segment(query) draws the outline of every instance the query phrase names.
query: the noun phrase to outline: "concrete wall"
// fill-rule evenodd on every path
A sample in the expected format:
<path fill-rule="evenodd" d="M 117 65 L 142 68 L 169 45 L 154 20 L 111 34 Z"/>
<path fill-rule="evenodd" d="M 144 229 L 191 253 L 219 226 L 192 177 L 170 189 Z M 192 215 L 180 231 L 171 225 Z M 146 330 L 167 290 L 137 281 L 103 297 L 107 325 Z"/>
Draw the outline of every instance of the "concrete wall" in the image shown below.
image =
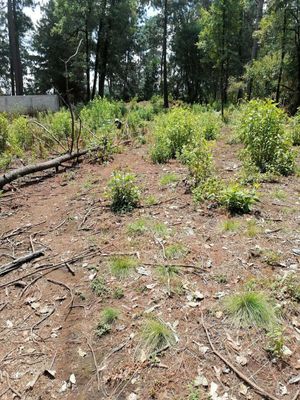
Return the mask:
<path fill-rule="evenodd" d="M 57 95 L 29 95 L 27 96 L 0 96 L 0 112 L 14 113 L 25 114 L 29 114 L 34 113 L 40 111 L 52 111 L 54 112 L 59 110 L 59 99 Z"/>

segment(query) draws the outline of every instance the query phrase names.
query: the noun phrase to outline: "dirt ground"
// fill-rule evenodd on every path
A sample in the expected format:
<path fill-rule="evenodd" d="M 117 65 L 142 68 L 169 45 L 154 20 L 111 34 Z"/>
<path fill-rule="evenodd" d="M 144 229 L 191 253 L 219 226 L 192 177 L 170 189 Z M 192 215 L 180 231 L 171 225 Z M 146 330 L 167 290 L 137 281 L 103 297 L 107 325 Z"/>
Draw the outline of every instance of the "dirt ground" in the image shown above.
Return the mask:
<path fill-rule="evenodd" d="M 110 399 L 169 400 L 197 399 L 193 396 L 198 389 L 202 399 L 208 398 L 210 391 L 212 399 L 263 399 L 212 351 L 202 323 L 207 327 L 213 346 L 244 375 L 278 399 L 294 400 L 300 384 L 300 304 L 293 302 L 281 292 L 275 293 L 275 301 L 281 309 L 288 354 L 283 360 L 274 360 L 266 350 L 267 338 L 262 330 L 234 328 L 223 309 L 223 300 L 226 295 L 238 291 L 253 279 L 269 293 L 272 289 L 272 281 L 290 274 L 299 282 L 299 257 L 292 249 L 300 249 L 300 176 L 281 178 L 279 182 L 261 184 L 258 190 L 260 200 L 250 215 L 234 217 L 238 227 L 232 231 L 223 230 L 224 222 L 230 218 L 224 210 L 211 207 L 207 204 L 195 205 L 185 183 L 187 171 L 179 162 L 173 161 L 165 165 L 152 165 L 147 154 L 147 145 L 128 147 L 108 165 L 91 164 L 86 160 L 78 167 L 56 174 L 27 178 L 26 182 L 14 184 L 14 191 L 8 191 L 0 198 L 0 257 L 2 266 L 32 251 L 44 250 L 43 256 L 2 277 L 0 283 L 0 399 Z M 105 188 L 113 170 L 126 167 L 135 173 L 142 191 L 142 206 L 131 213 L 117 216 L 110 211 L 105 194 Z M 179 338 L 177 344 L 161 353 L 153 362 L 142 359 L 140 329 L 150 312 L 171 325 Z M 240 172 L 241 162 L 238 157 L 239 145 L 228 143 L 228 133 L 224 133 L 214 148 L 214 157 L 219 176 L 227 180 Z M 164 252 L 167 247 L 178 243 L 185 251 L 173 262 L 181 265 L 178 276 L 168 283 L 159 276 L 154 264 L 164 261 Z M 130 277 L 120 280 L 111 275 L 109 266 L 111 257 L 121 253 L 138 258 L 138 267 Z M 121 316 L 110 333 L 98 338 L 95 333 L 102 309 L 108 306 L 118 308 Z M 163 223 L 167 229 L 162 234 L 151 229 L 138 236 L 128 234 L 128 225 L 142 217 L 152 226 Z M 107 289 L 106 295 L 98 297 L 91 289 L 91 281 L 97 276 L 103 278 Z M 178 182 L 163 186 L 159 181 L 169 171 L 178 174 Z M 195 388 L 194 381 L 199 376 L 205 377 L 207 384 Z M 192 301 L 189 295 L 198 291 L 204 296 L 202 300 Z M 113 294 L 117 288 L 123 288 L 124 298 L 118 299 Z M 277 256 L 270 261 L 261 255 L 261 250 Z"/>

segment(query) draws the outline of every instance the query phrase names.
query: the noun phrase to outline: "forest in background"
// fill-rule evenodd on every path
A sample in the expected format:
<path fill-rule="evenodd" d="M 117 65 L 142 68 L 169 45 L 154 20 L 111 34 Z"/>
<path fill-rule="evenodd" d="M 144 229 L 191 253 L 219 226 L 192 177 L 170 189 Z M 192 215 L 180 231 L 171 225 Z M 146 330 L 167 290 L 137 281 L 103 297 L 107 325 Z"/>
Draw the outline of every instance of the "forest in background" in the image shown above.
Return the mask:
<path fill-rule="evenodd" d="M 76 0 L 49 0 L 42 8 L 42 16 L 35 26 L 25 11 L 29 6 L 34 10 L 37 5 L 34 0 L 1 0 L 0 5 L 0 94 L 35 94 L 57 92 L 64 96 L 68 90 L 72 102 L 87 102 L 97 96 L 106 96 L 127 101 L 135 97 L 139 100 L 148 100 L 155 95 L 164 95 L 164 102 L 167 107 L 169 98 L 179 99 L 189 103 L 210 103 L 219 108 L 229 103 L 236 103 L 241 99 L 262 98 L 269 97 L 285 106 L 291 113 L 295 113 L 300 103 L 300 2 L 296 0 Z M 78 53 L 69 66 L 66 79 L 65 61 L 78 49 Z"/>

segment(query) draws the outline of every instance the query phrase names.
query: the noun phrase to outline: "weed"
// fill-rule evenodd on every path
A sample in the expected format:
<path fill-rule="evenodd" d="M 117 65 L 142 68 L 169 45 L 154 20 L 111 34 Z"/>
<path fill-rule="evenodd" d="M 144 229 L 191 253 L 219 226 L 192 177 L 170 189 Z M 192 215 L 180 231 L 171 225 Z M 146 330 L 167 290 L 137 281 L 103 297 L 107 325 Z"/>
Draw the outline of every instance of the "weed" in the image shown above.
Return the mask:
<path fill-rule="evenodd" d="M 135 175 L 121 171 L 115 171 L 111 179 L 108 184 L 108 189 L 107 194 L 111 201 L 111 211 L 118 213 L 123 213 L 131 211 L 139 205 L 140 197 L 140 192 L 136 184 L 136 179 Z"/>
<path fill-rule="evenodd" d="M 276 199 L 284 201 L 286 198 L 286 192 L 282 190 L 278 189 L 277 190 L 273 192 L 273 195 L 275 198 Z"/>
<path fill-rule="evenodd" d="M 248 237 L 253 238 L 259 234 L 261 230 L 256 221 L 252 219 L 246 222 L 246 233 Z"/>
<path fill-rule="evenodd" d="M 94 293 L 98 296 L 100 297 L 101 296 L 107 295 L 109 291 L 103 278 L 96 277 L 91 283 L 91 288 Z"/>
<path fill-rule="evenodd" d="M 166 186 L 174 184 L 178 182 L 179 180 L 179 176 L 177 174 L 173 173 L 166 173 L 166 174 L 162 176 L 159 182 L 161 186 Z"/>
<path fill-rule="evenodd" d="M 237 184 L 228 186 L 230 187 L 224 189 L 221 198 L 221 204 L 227 208 L 230 213 L 235 214 L 240 214 L 249 213 L 251 210 L 251 206 L 258 200 L 256 195 L 254 191 L 250 191 L 244 188 Z"/>
<path fill-rule="evenodd" d="M 284 354 L 284 349 L 285 343 L 283 331 L 281 327 L 277 326 L 271 329 L 267 334 L 268 340 L 267 348 L 266 349 L 273 357 L 278 358 L 282 358 Z"/>
<path fill-rule="evenodd" d="M 154 195 L 151 195 L 147 196 L 144 200 L 145 205 L 148 206 L 152 206 L 156 204 L 158 203 L 156 202 L 158 202 L 156 197 Z"/>
<path fill-rule="evenodd" d="M 187 400 L 200 400 L 202 398 L 202 394 L 200 389 L 196 388 L 192 385 L 189 385 L 189 392 Z"/>
<path fill-rule="evenodd" d="M 294 154 L 291 147 L 292 143 L 290 135 L 286 130 L 284 125 L 286 120 L 286 116 L 283 110 L 270 100 L 251 100 L 244 108 L 238 130 L 245 147 L 244 155 L 263 173 L 270 171 L 279 173 L 283 175 L 288 175 L 294 172 Z"/>
<path fill-rule="evenodd" d="M 170 266 L 158 266 L 157 271 L 160 277 L 164 279 L 165 278 L 172 278 L 177 276 L 179 272 L 177 267 L 169 265 Z"/>
<path fill-rule="evenodd" d="M 188 252 L 188 251 L 182 244 L 178 243 L 179 244 L 174 244 L 170 245 L 165 248 L 165 254 L 167 259 L 178 259 L 184 257 Z"/>
<path fill-rule="evenodd" d="M 3 153 L 6 147 L 6 143 L 8 136 L 8 121 L 4 114 L 0 114 L 0 154 Z"/>
<path fill-rule="evenodd" d="M 277 251 L 271 250 L 273 249 L 267 249 L 269 250 L 264 250 L 263 255 L 264 256 L 263 259 L 265 263 L 271 266 L 275 266 L 280 264 L 281 258 L 281 254 Z"/>
<path fill-rule="evenodd" d="M 159 352 L 168 347 L 173 346 L 176 342 L 176 338 L 174 332 L 162 321 L 158 319 L 154 318 L 148 318 L 144 323 L 142 327 L 141 333 L 141 337 L 143 341 L 143 349 L 145 353 L 148 357 Z"/>
<path fill-rule="evenodd" d="M 120 313 L 118 309 L 107 307 L 102 311 L 101 316 L 100 322 L 98 323 L 96 331 L 96 335 L 99 337 L 103 336 L 108 333 L 110 332 L 112 324 L 119 318 Z"/>
<path fill-rule="evenodd" d="M 228 313 L 232 318 L 233 321 L 237 326 L 241 326 L 245 327 L 249 326 L 262 327 L 266 328 L 271 326 L 276 320 L 275 312 L 273 307 L 267 298 L 263 293 L 259 292 L 249 291 L 241 293 L 232 295 L 228 297 L 225 301 L 225 307 Z"/>
<path fill-rule="evenodd" d="M 194 201 L 197 202 L 210 201 L 219 205 L 221 196 L 223 189 L 223 183 L 216 177 L 212 176 L 199 185 L 195 188 L 192 190 Z"/>
<path fill-rule="evenodd" d="M 156 222 L 151 225 L 151 230 L 153 233 L 155 235 L 161 238 L 163 238 L 167 236 L 168 234 L 168 229 L 166 225 L 164 223 L 160 222 Z"/>
<path fill-rule="evenodd" d="M 239 229 L 240 225 L 240 222 L 236 220 L 232 219 L 226 219 L 226 220 L 222 222 L 222 231 L 227 232 L 235 232 Z"/>
<path fill-rule="evenodd" d="M 144 234 L 148 229 L 147 225 L 147 221 L 144 219 L 139 219 L 129 224 L 127 228 L 127 233 L 131 236 L 138 236 Z"/>
<path fill-rule="evenodd" d="M 123 288 L 119 287 L 118 287 L 114 290 L 113 295 L 113 297 L 116 299 L 120 299 L 124 297 L 124 292 Z"/>
<path fill-rule="evenodd" d="M 130 275 L 131 271 L 137 266 L 137 262 L 136 259 L 129 257 L 116 257 L 111 261 L 110 268 L 112 275 L 113 275 L 118 278 L 125 278 Z"/>

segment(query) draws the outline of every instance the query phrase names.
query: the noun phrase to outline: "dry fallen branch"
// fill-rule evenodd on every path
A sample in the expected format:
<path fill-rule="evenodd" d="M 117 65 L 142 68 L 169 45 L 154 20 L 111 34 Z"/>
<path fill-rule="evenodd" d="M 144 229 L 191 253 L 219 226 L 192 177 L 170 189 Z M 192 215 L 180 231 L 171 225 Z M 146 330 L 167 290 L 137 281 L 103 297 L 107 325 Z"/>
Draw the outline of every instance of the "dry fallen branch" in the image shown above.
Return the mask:
<path fill-rule="evenodd" d="M 14 181 L 19 178 L 37 172 L 42 171 L 53 168 L 57 168 L 64 162 L 76 159 L 90 152 L 94 152 L 98 150 L 98 147 L 90 149 L 86 149 L 73 153 L 68 153 L 58 157 L 41 163 L 28 165 L 20 168 L 15 169 L 1 176 L 0 177 L 0 189 L 2 189 L 5 185 Z"/>
<path fill-rule="evenodd" d="M 270 393 L 269 393 L 260 387 L 245 375 L 228 360 L 217 350 L 215 348 L 211 340 L 209 332 L 204 322 L 203 315 L 202 316 L 202 325 L 206 335 L 207 339 L 212 350 L 214 354 L 222 360 L 235 374 L 251 387 L 253 388 L 255 392 L 256 392 L 265 398 L 271 400 L 279 400 L 278 398 Z"/>
<path fill-rule="evenodd" d="M 35 251 L 37 252 L 33 252 L 25 256 L 19 258 L 15 260 L 8 264 L 4 265 L 0 267 L 0 276 L 2 276 L 8 273 L 13 271 L 13 270 L 17 269 L 24 264 L 31 261 L 44 255 L 44 252 L 42 251 Z"/>

